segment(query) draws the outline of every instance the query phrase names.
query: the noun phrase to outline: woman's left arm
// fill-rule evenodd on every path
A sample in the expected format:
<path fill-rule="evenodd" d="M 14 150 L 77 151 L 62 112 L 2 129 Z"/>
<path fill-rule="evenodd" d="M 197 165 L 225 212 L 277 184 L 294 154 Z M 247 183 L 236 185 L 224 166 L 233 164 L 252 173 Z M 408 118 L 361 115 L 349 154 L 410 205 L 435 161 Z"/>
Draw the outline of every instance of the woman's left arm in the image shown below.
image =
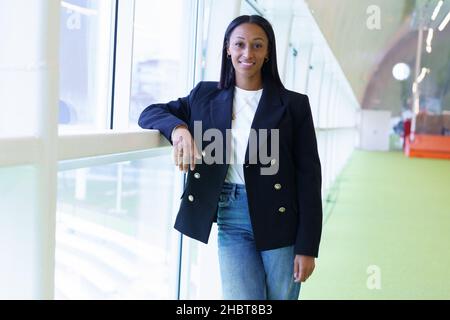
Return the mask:
<path fill-rule="evenodd" d="M 318 152 L 317 143 L 309 99 L 306 95 L 301 95 L 300 108 L 297 108 L 294 143 L 294 152 L 295 170 L 297 186 L 297 203 L 299 214 L 299 218 L 297 230 L 297 236 L 295 245 L 294 278 L 296 282 L 305 282 L 315 269 L 315 259 L 318 255 L 322 226 L 321 172 L 321 166 Z"/>
<path fill-rule="evenodd" d="M 319 157 L 315 132 L 309 99 L 306 95 L 299 95 L 300 108 L 296 108 L 296 116 L 294 144 L 294 151 L 295 171 L 297 187 L 297 204 L 299 213 L 299 217 L 295 247 L 295 254 L 310 257 L 317 257 L 318 255 L 322 226 L 321 170 L 321 166 Z"/>

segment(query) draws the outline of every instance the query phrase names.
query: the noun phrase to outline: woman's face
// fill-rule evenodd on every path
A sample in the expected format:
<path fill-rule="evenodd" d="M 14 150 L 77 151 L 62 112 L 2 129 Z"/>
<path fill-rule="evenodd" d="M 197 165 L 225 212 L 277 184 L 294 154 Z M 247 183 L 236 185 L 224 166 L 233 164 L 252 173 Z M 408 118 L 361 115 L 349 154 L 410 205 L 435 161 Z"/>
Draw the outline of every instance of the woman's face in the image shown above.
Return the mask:
<path fill-rule="evenodd" d="M 235 28 L 232 32 L 227 50 L 228 55 L 230 55 L 237 79 L 235 80 L 248 80 L 261 77 L 261 69 L 264 63 L 265 58 L 268 58 L 268 39 L 263 29 L 256 24 L 248 23 L 244 23 Z"/>

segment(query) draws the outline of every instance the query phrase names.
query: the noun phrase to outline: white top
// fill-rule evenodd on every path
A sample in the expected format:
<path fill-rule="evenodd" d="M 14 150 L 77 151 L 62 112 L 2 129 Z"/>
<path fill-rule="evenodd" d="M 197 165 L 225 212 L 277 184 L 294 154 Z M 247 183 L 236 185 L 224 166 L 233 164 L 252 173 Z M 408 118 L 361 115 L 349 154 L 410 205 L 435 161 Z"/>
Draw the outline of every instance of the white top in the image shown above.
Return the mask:
<path fill-rule="evenodd" d="M 226 182 L 240 184 L 245 184 L 243 166 L 250 133 L 251 125 L 257 109 L 263 90 L 250 91 L 241 89 L 235 86 L 233 104 L 233 113 L 236 119 L 232 119 L 231 140 L 231 152 L 230 163 L 225 180 Z"/>

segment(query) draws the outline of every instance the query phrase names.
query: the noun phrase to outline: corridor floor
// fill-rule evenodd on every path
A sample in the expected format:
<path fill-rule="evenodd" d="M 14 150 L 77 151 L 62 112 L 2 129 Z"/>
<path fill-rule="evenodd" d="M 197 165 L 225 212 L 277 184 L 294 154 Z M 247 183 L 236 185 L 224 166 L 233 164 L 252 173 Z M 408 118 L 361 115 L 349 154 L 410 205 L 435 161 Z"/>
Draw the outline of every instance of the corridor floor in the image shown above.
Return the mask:
<path fill-rule="evenodd" d="M 355 151 L 330 192 L 324 212 L 324 224 L 319 255 L 314 273 L 306 283 L 302 284 L 300 299 L 450 299 L 450 161 L 425 159 L 409 158 L 398 152 L 387 153 Z"/>

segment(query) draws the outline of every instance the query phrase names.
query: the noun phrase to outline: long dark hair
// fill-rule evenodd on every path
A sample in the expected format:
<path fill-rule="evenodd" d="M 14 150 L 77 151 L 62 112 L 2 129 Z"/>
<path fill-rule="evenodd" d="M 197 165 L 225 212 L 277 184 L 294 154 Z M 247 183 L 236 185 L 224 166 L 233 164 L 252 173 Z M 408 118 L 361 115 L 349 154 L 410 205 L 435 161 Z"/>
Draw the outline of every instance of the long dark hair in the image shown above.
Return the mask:
<path fill-rule="evenodd" d="M 230 42 L 230 38 L 233 31 L 236 27 L 244 23 L 249 23 L 256 24 L 264 30 L 267 36 L 269 43 L 268 47 L 269 55 L 269 60 L 263 64 L 261 71 L 263 79 L 269 78 L 277 85 L 283 88 L 284 87 L 279 76 L 277 64 L 275 35 L 271 23 L 261 16 L 257 15 L 243 15 L 234 19 L 229 25 L 225 33 L 224 37 L 222 53 L 222 58 L 220 80 L 218 87 L 220 89 L 228 89 L 230 86 L 235 85 L 235 71 L 231 59 L 227 59 L 227 48 Z"/>

